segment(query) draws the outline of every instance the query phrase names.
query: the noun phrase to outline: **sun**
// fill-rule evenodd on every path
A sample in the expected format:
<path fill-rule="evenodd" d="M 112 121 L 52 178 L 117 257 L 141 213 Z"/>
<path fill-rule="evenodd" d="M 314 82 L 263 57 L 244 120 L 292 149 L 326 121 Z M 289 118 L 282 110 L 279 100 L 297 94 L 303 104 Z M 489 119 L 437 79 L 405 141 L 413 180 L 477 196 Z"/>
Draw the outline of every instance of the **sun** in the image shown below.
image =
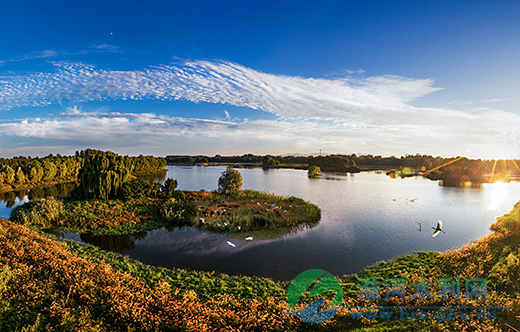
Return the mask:
<path fill-rule="evenodd" d="M 507 198 L 509 194 L 508 184 L 500 180 L 490 184 L 485 184 L 487 198 L 486 201 L 486 210 L 494 210 L 498 209 L 501 205 Z"/>

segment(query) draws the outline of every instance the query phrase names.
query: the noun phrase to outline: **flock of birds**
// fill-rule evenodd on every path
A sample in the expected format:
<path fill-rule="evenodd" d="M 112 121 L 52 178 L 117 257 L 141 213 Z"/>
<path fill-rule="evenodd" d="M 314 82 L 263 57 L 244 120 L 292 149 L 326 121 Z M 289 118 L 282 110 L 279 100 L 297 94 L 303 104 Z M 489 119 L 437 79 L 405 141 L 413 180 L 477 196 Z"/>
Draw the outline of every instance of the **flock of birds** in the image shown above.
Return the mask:
<path fill-rule="evenodd" d="M 432 237 L 435 237 L 439 235 L 440 232 L 444 233 L 446 232 L 442 229 L 443 225 L 442 221 L 440 220 L 438 220 L 436 227 L 432 227 L 433 230 L 434 228 L 434 231 L 432 235 Z M 409 202 L 414 203 L 417 199 L 418 198 L 414 198 L 412 199 L 406 199 L 407 203 Z M 419 231 L 422 231 L 422 223 L 417 223 L 419 227 Z M 391 199 L 395 202 L 398 200 L 395 198 Z"/>
<path fill-rule="evenodd" d="M 236 247 L 236 243 L 235 245 L 234 243 L 230 241 L 225 241 L 228 243 L 226 244 L 234 248 Z M 254 239 L 253 236 L 249 236 L 251 237 L 246 237 L 245 240 L 248 241 L 252 241 Z"/>

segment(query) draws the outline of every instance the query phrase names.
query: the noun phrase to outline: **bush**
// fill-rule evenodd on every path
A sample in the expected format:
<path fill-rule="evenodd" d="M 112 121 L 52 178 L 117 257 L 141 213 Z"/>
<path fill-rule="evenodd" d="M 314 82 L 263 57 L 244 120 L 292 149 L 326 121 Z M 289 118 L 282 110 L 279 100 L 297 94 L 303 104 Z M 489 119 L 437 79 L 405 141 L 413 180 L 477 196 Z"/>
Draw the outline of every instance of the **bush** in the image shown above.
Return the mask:
<path fill-rule="evenodd" d="M 47 198 L 43 198 L 39 200 L 31 201 L 16 207 L 11 211 L 10 218 L 12 221 L 20 224 L 26 224 L 46 226 L 51 225 L 53 221 L 58 220 L 64 212 L 64 205 L 62 201 L 57 200 L 53 197 L 49 197 Z"/>
<path fill-rule="evenodd" d="M 128 200 L 134 198 L 139 198 L 147 196 L 150 188 L 148 182 L 139 178 L 136 178 L 126 182 L 122 186 L 122 191 L 121 189 L 122 195 L 124 200 Z"/>
<path fill-rule="evenodd" d="M 242 187 L 242 177 L 240 171 L 235 170 L 230 164 L 225 171 L 223 171 L 218 181 L 218 192 L 227 195 L 234 195 L 239 193 Z"/>
<path fill-rule="evenodd" d="M 308 176 L 311 177 L 317 177 L 321 174 L 321 170 L 319 166 L 310 166 L 308 170 Z"/>
<path fill-rule="evenodd" d="M 194 215 L 194 209 L 191 203 L 187 201 L 178 201 L 174 198 L 170 198 L 167 202 L 163 204 L 160 213 L 162 217 L 168 221 L 173 222 L 188 222 L 190 218 Z"/>
<path fill-rule="evenodd" d="M 164 196 L 169 197 L 170 197 L 173 195 L 176 188 L 178 184 L 176 180 L 171 178 L 168 178 L 162 186 L 161 188 L 161 192 Z"/>

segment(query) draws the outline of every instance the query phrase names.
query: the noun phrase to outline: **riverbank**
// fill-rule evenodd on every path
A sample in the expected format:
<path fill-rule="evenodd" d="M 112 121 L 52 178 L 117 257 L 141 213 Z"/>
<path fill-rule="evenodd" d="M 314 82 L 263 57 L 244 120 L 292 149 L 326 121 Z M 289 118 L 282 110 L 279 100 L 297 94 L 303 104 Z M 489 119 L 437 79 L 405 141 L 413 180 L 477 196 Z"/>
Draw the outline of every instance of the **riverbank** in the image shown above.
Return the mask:
<path fill-rule="evenodd" d="M 344 296 L 343 306 L 380 306 L 386 301 L 382 298 L 374 301 L 358 298 L 363 283 L 369 278 L 375 282 L 383 282 L 386 278 L 407 280 L 405 302 L 390 298 L 384 305 L 424 306 L 438 308 L 454 306 L 465 307 L 485 306 L 508 307 L 496 313 L 496 319 L 448 319 L 446 310 L 443 319 L 398 319 L 394 320 L 358 318 L 364 311 L 341 311 L 328 322 L 320 325 L 304 323 L 296 317 L 282 314 L 288 310 L 285 290 L 288 286 L 286 282 L 275 282 L 269 279 L 232 276 L 209 272 L 200 272 L 152 267 L 119 255 L 102 251 L 92 246 L 70 241 L 56 240 L 6 220 L 0 220 L 0 281 L 0 330 L 34 329 L 57 330 L 127 331 L 129 327 L 136 330 L 168 330 L 199 331 L 205 329 L 229 330 L 288 331 L 302 330 L 317 331 L 402 331 L 406 330 L 429 331 L 508 331 L 506 324 L 514 327 L 519 326 L 516 318 L 520 313 L 520 288 L 516 280 L 520 269 L 520 202 L 511 212 L 499 218 L 492 226 L 493 233 L 463 247 L 443 253 L 428 252 L 406 255 L 390 261 L 377 263 L 356 274 L 340 278 Z M 462 293 L 466 279 L 487 280 L 487 302 L 474 299 L 465 300 L 464 293 L 459 300 L 450 295 L 446 301 L 438 297 L 421 301 L 413 296 L 416 285 L 423 281 L 437 286 L 444 278 L 462 278 Z M 384 294 L 385 288 L 381 283 L 374 289 Z M 472 315 L 479 309 L 466 309 Z"/>

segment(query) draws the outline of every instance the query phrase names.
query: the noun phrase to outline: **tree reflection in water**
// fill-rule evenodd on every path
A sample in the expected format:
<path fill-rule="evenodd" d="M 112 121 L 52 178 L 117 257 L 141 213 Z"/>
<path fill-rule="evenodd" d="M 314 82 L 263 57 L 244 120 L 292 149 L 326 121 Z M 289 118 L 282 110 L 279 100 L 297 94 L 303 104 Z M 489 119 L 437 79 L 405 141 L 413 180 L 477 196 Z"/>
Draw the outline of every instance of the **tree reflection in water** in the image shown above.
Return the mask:
<path fill-rule="evenodd" d="M 76 187 L 77 183 L 63 183 L 44 187 L 36 187 L 34 188 L 0 193 L 0 203 L 6 203 L 6 207 L 9 209 L 13 207 L 16 203 L 22 201 L 27 196 L 28 200 L 33 200 L 47 197 L 51 196 L 56 197 L 61 197 L 65 196 Z"/>
<path fill-rule="evenodd" d="M 120 253 L 132 250 L 135 248 L 135 241 L 146 238 L 148 234 L 147 230 L 142 232 L 139 232 L 130 234 L 116 235 L 100 235 L 84 234 L 80 234 L 80 238 L 83 242 L 91 244 L 96 246 L 104 250 Z"/>

